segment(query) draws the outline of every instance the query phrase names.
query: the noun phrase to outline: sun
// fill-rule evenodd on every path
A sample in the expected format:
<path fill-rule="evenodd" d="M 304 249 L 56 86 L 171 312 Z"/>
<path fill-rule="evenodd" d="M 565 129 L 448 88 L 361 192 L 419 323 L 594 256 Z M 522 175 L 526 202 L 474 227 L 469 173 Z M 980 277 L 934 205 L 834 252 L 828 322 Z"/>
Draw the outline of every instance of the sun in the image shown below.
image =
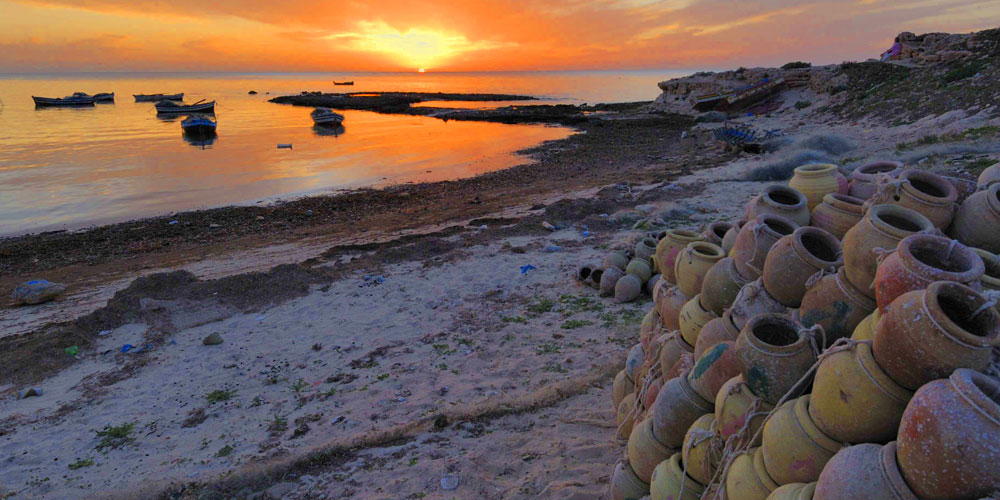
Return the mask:
<path fill-rule="evenodd" d="M 420 73 L 425 73 L 426 71 L 426 69 L 424 68 L 419 68 L 418 71 Z"/>
<path fill-rule="evenodd" d="M 459 33 L 423 27 L 411 27 L 399 29 L 381 21 L 358 21 L 356 31 L 330 34 L 326 38 L 346 45 L 352 49 L 385 54 L 404 67 L 419 68 L 417 72 L 426 72 L 427 67 L 438 67 L 458 55 L 510 46 L 511 44 L 485 40 L 474 41 Z"/>

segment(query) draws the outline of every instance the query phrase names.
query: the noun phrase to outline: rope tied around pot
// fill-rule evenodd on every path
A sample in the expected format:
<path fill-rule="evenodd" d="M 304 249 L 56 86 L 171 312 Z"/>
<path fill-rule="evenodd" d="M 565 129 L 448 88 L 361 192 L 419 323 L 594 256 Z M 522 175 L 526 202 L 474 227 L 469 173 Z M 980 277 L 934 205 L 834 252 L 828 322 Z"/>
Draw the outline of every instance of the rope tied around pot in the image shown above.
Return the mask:
<path fill-rule="evenodd" d="M 820 344 L 817 343 L 817 336 L 822 337 L 822 345 L 825 345 L 826 339 L 824 330 L 821 325 L 815 324 L 810 327 L 799 329 L 798 333 L 803 336 L 807 337 L 811 349 L 814 355 L 818 359 L 822 351 Z"/>
<path fill-rule="evenodd" d="M 815 273 L 806 280 L 805 284 L 805 288 L 807 291 L 814 287 L 824 276 L 836 274 L 836 270 L 835 266 L 830 266 L 827 268 L 821 268 Z"/>
<path fill-rule="evenodd" d="M 997 303 L 995 299 L 987 299 L 986 302 L 974 311 L 970 317 L 970 319 L 976 317 L 983 312 L 991 308 L 995 307 Z"/>
<path fill-rule="evenodd" d="M 746 266 L 758 274 L 762 274 L 762 271 L 756 267 L 753 262 L 756 258 L 759 248 L 757 244 L 760 234 L 765 228 L 766 224 L 755 220 L 751 229 L 754 239 L 754 249 L 750 259 L 745 262 Z"/>
<path fill-rule="evenodd" d="M 946 262 L 951 260 L 951 256 L 954 249 L 959 243 L 957 239 L 951 239 L 950 241 L 948 250 L 946 254 L 945 258 Z"/>

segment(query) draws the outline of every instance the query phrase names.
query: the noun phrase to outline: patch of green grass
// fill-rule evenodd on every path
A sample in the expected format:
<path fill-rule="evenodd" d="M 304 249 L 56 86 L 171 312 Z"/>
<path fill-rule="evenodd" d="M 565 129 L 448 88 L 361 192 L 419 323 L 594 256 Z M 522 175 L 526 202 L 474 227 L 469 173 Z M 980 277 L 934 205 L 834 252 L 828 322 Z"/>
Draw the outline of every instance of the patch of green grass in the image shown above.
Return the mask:
<path fill-rule="evenodd" d="M 268 430 L 273 434 L 281 433 L 287 429 L 287 418 L 283 416 L 278 413 L 274 413 L 271 418 L 268 422 Z"/>
<path fill-rule="evenodd" d="M 946 72 L 942 78 L 945 83 L 950 83 L 965 79 L 975 75 L 981 71 L 984 67 L 983 63 L 980 61 L 973 61 L 964 65 Z"/>
<path fill-rule="evenodd" d="M 377 375 L 377 380 L 381 381 L 386 379 L 389 378 L 390 374 L 388 373 L 384 373 Z"/>
<path fill-rule="evenodd" d="M 506 323 L 512 323 L 527 324 L 527 319 L 522 316 L 514 316 L 512 317 L 502 317 L 502 321 Z"/>
<path fill-rule="evenodd" d="M 448 366 L 447 364 L 442 362 L 438 366 L 437 364 L 437 368 L 443 371 L 446 370 L 448 370 Z"/>
<path fill-rule="evenodd" d="M 550 363 L 543 366 L 542 371 L 546 372 L 563 373 L 569 372 L 559 363 Z"/>
<path fill-rule="evenodd" d="M 432 346 L 439 355 L 448 355 L 456 353 L 457 351 L 456 349 L 450 348 L 449 344 L 443 343 L 439 343 Z"/>
<path fill-rule="evenodd" d="M 574 329 L 594 324 L 593 322 L 588 320 L 568 320 L 563 322 L 560 328 L 569 330 L 570 329 Z"/>
<path fill-rule="evenodd" d="M 992 137 L 998 135 L 1000 132 L 1000 127 L 991 125 L 986 125 L 986 126 L 971 128 L 955 135 L 956 140 L 977 140 L 986 137 Z"/>
<path fill-rule="evenodd" d="M 810 101 L 797 101 L 794 105 L 795 108 L 800 110 L 803 109 L 807 108 L 812 105 Z"/>
<path fill-rule="evenodd" d="M 983 172 L 984 170 L 997 163 L 997 161 L 993 159 L 987 158 L 981 158 L 976 160 L 965 165 L 965 170 L 971 174 L 977 176 Z"/>
<path fill-rule="evenodd" d="M 527 306 L 527 311 L 534 314 L 540 314 L 552 311 L 556 303 L 552 300 L 547 298 L 542 298 L 540 299 L 536 298 L 535 301 Z"/>
<path fill-rule="evenodd" d="M 77 461 L 68 465 L 69 469 L 73 470 L 77 470 L 83 468 L 93 466 L 95 463 L 93 459 L 78 459 Z"/>
<path fill-rule="evenodd" d="M 560 353 L 561 351 L 559 345 L 553 342 L 545 342 L 540 344 L 536 348 L 536 354 L 542 355 L 547 354 Z"/>
<path fill-rule="evenodd" d="M 134 429 L 135 422 L 131 422 L 115 426 L 107 425 L 102 429 L 94 432 L 101 440 L 95 448 L 100 451 L 109 448 L 113 450 L 134 442 L 135 438 L 131 435 Z"/>
<path fill-rule="evenodd" d="M 595 298 L 588 296 L 577 296 L 566 294 L 562 294 L 558 300 L 561 305 L 565 315 L 581 312 L 595 312 L 604 310 L 604 305 Z"/>
<path fill-rule="evenodd" d="M 218 457 L 225 457 L 230 455 L 234 450 L 233 446 L 227 445 L 222 448 L 216 452 L 215 456 Z"/>
<path fill-rule="evenodd" d="M 301 378 L 299 378 L 296 382 L 288 386 L 296 393 L 299 393 L 310 385 Z"/>
<path fill-rule="evenodd" d="M 214 404 L 218 402 L 222 402 L 230 400 L 236 394 L 236 390 L 216 390 L 211 392 L 206 395 L 206 399 L 209 404 Z"/>
<path fill-rule="evenodd" d="M 413 457 L 409 460 L 408 465 L 408 466 L 412 467 L 418 463 L 418 459 L 415 457 Z"/>
<path fill-rule="evenodd" d="M 250 407 L 254 407 L 261 406 L 263 402 L 263 401 L 260 396 L 255 396 L 251 402 Z"/>

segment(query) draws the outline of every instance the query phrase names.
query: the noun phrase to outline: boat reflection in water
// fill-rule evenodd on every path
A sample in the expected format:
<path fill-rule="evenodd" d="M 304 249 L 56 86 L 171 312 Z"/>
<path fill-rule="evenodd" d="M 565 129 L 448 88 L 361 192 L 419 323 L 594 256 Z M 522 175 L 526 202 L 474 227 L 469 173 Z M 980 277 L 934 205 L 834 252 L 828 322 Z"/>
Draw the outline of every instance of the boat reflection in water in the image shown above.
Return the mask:
<path fill-rule="evenodd" d="M 184 141 L 191 146 L 203 149 L 210 149 L 212 145 L 217 141 L 218 136 L 214 131 L 209 135 L 198 135 L 187 133 L 183 133 L 182 136 Z"/>
<path fill-rule="evenodd" d="M 344 125 L 337 125 L 332 126 L 330 125 L 316 125 L 312 126 L 313 132 L 316 136 L 329 136 L 338 137 L 346 132 Z"/>

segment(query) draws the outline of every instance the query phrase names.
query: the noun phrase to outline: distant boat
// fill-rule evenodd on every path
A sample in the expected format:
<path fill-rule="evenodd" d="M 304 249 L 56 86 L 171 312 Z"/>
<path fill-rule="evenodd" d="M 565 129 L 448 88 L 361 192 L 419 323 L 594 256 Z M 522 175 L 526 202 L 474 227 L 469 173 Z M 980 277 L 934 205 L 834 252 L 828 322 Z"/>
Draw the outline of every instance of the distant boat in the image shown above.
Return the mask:
<path fill-rule="evenodd" d="M 158 114 L 184 114 L 197 113 L 214 112 L 215 101 L 211 101 L 206 103 L 201 101 L 190 105 L 179 104 L 172 101 L 165 100 L 157 103 L 155 107 Z"/>
<path fill-rule="evenodd" d="M 349 86 L 354 85 L 354 81 L 347 81 L 341 82 L 333 81 L 333 84 L 339 86 Z"/>
<path fill-rule="evenodd" d="M 77 92 L 70 96 L 59 98 L 49 98 L 32 96 L 36 107 L 51 107 L 62 106 L 66 107 L 73 106 L 94 106 L 94 97 L 81 92 Z"/>
<path fill-rule="evenodd" d="M 193 115 L 181 121 L 181 126 L 184 133 L 190 136 L 207 138 L 215 135 L 217 126 L 217 122 L 204 115 Z"/>
<path fill-rule="evenodd" d="M 95 102 L 103 103 L 110 102 L 114 103 L 115 97 L 114 91 L 110 93 L 98 93 L 93 96 Z"/>
<path fill-rule="evenodd" d="M 321 125 L 336 126 L 341 125 L 344 119 L 344 116 L 333 111 L 328 108 L 316 108 L 311 112 L 311 116 L 316 125 Z"/>
<path fill-rule="evenodd" d="M 134 94 L 135 102 L 149 102 L 172 101 L 179 101 L 183 100 L 184 93 L 170 94 L 165 94 L 160 93 L 156 94 Z"/>

